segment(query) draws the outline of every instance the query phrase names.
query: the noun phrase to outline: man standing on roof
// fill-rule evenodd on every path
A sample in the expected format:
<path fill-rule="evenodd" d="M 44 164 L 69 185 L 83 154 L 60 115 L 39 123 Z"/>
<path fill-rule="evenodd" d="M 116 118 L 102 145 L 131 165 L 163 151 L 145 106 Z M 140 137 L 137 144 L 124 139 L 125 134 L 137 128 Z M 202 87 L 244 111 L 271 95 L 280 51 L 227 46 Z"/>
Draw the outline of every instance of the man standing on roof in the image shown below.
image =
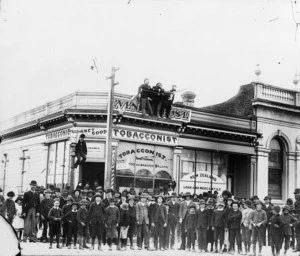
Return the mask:
<path fill-rule="evenodd" d="M 149 95 L 150 95 L 152 90 L 150 85 L 149 84 L 149 79 L 147 78 L 145 79 L 143 84 L 139 86 L 138 91 L 138 95 L 139 93 L 141 107 L 142 115 L 144 116 L 146 113 L 146 107 L 148 110 L 151 117 L 153 114 L 152 108 L 150 103 L 149 100 Z"/>

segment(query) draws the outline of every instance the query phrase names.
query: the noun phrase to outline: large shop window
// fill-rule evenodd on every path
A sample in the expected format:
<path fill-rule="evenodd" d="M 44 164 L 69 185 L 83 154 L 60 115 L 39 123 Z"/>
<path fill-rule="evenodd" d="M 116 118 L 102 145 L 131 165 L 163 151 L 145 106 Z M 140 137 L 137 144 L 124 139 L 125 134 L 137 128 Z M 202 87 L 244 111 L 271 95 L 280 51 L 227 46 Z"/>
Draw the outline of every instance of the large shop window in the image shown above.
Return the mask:
<path fill-rule="evenodd" d="M 284 155 L 282 143 L 278 140 L 276 139 L 272 139 L 270 145 L 271 152 L 269 153 L 268 170 L 268 195 L 273 198 L 281 199 L 282 197 L 282 186 L 283 164 L 283 155 Z"/>
<path fill-rule="evenodd" d="M 69 182 L 69 146 L 67 142 L 63 141 L 61 142 L 54 143 L 49 145 L 48 165 L 47 182 L 47 187 L 50 185 L 54 185 L 55 187 L 64 188 Z"/>
<path fill-rule="evenodd" d="M 169 183 L 172 179 L 173 165 L 173 149 L 168 147 L 158 146 L 143 144 L 123 142 L 119 144 L 117 151 L 116 180 L 117 189 L 120 191 L 127 189 L 134 188 L 137 193 L 146 189 L 150 192 L 153 192 L 161 190 L 167 191 L 169 187 Z"/>
<path fill-rule="evenodd" d="M 180 183 L 180 192 L 189 192 L 193 193 L 198 194 L 209 191 L 221 193 L 223 190 L 227 189 L 227 183 L 228 163 L 229 155 L 224 153 L 209 152 L 207 151 L 190 150 L 184 149 L 182 152 L 181 160 Z"/>

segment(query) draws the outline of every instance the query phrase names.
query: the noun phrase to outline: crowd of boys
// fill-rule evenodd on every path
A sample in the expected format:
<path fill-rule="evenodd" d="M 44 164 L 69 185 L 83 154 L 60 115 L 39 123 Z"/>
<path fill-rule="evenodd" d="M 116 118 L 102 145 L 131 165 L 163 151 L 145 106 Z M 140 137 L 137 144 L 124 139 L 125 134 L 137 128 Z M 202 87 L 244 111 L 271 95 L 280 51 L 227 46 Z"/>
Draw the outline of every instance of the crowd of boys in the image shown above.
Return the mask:
<path fill-rule="evenodd" d="M 225 190 L 221 195 L 209 193 L 205 193 L 198 195 L 187 192 L 178 196 L 175 192 L 164 193 L 162 192 L 153 196 L 145 191 L 137 195 L 133 189 L 121 193 L 109 189 L 104 192 L 101 186 L 96 186 L 93 190 L 88 186 L 83 187 L 79 185 L 74 191 L 54 189 L 38 190 L 36 181 L 31 181 L 30 185 L 31 189 L 16 199 L 17 205 L 12 201 L 15 195 L 12 191 L 8 192 L 6 200 L 0 195 L 0 214 L 13 224 L 21 216 L 24 220 L 24 233 L 22 241 L 49 243 L 50 250 L 55 242 L 57 249 L 64 247 L 71 248 L 87 249 L 94 250 L 97 243 L 97 249 L 101 251 L 106 244 L 111 251 L 112 245 L 116 244 L 116 250 L 126 250 L 129 242 L 129 248 L 135 250 L 135 242 L 138 250 L 174 250 L 176 242 L 181 242 L 179 250 L 191 251 L 238 254 L 251 255 L 262 255 L 262 246 L 270 246 L 273 255 L 279 255 L 283 246 L 285 256 L 291 246 L 296 251 L 300 251 L 300 224 L 299 220 L 300 208 L 300 189 L 295 189 L 295 204 L 290 197 L 286 205 L 280 206 L 271 204 L 271 198 L 266 196 L 263 203 L 256 195 L 249 200 L 233 197 L 229 191 Z M 41 235 L 38 240 L 37 231 L 43 226 Z M 16 214 L 16 206 L 21 208 L 21 213 Z M 21 231 L 19 238 L 23 235 Z"/>

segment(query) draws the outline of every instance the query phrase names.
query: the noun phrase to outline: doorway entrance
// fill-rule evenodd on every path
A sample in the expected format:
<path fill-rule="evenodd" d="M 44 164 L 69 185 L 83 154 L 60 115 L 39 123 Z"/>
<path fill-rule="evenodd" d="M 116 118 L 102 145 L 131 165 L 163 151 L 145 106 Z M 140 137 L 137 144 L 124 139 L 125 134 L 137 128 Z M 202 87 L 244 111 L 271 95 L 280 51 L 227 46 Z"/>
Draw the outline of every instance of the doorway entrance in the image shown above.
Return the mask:
<path fill-rule="evenodd" d="M 82 182 L 84 186 L 87 182 L 88 182 L 92 188 L 94 186 L 94 182 L 97 180 L 100 186 L 104 187 L 104 181 L 105 163 L 103 162 L 86 162 L 82 168 Z"/>

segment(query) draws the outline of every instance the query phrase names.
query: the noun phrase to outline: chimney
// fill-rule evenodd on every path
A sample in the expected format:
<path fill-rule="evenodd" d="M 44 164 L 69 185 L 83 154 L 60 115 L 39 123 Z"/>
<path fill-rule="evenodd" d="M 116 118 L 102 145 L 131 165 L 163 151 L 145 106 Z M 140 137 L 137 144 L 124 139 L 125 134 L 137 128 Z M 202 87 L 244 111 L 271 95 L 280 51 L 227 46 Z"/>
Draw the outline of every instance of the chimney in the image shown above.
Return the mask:
<path fill-rule="evenodd" d="M 183 103 L 183 105 L 194 107 L 194 105 L 196 94 L 194 92 L 190 91 L 187 91 L 185 92 L 181 95 Z"/>

